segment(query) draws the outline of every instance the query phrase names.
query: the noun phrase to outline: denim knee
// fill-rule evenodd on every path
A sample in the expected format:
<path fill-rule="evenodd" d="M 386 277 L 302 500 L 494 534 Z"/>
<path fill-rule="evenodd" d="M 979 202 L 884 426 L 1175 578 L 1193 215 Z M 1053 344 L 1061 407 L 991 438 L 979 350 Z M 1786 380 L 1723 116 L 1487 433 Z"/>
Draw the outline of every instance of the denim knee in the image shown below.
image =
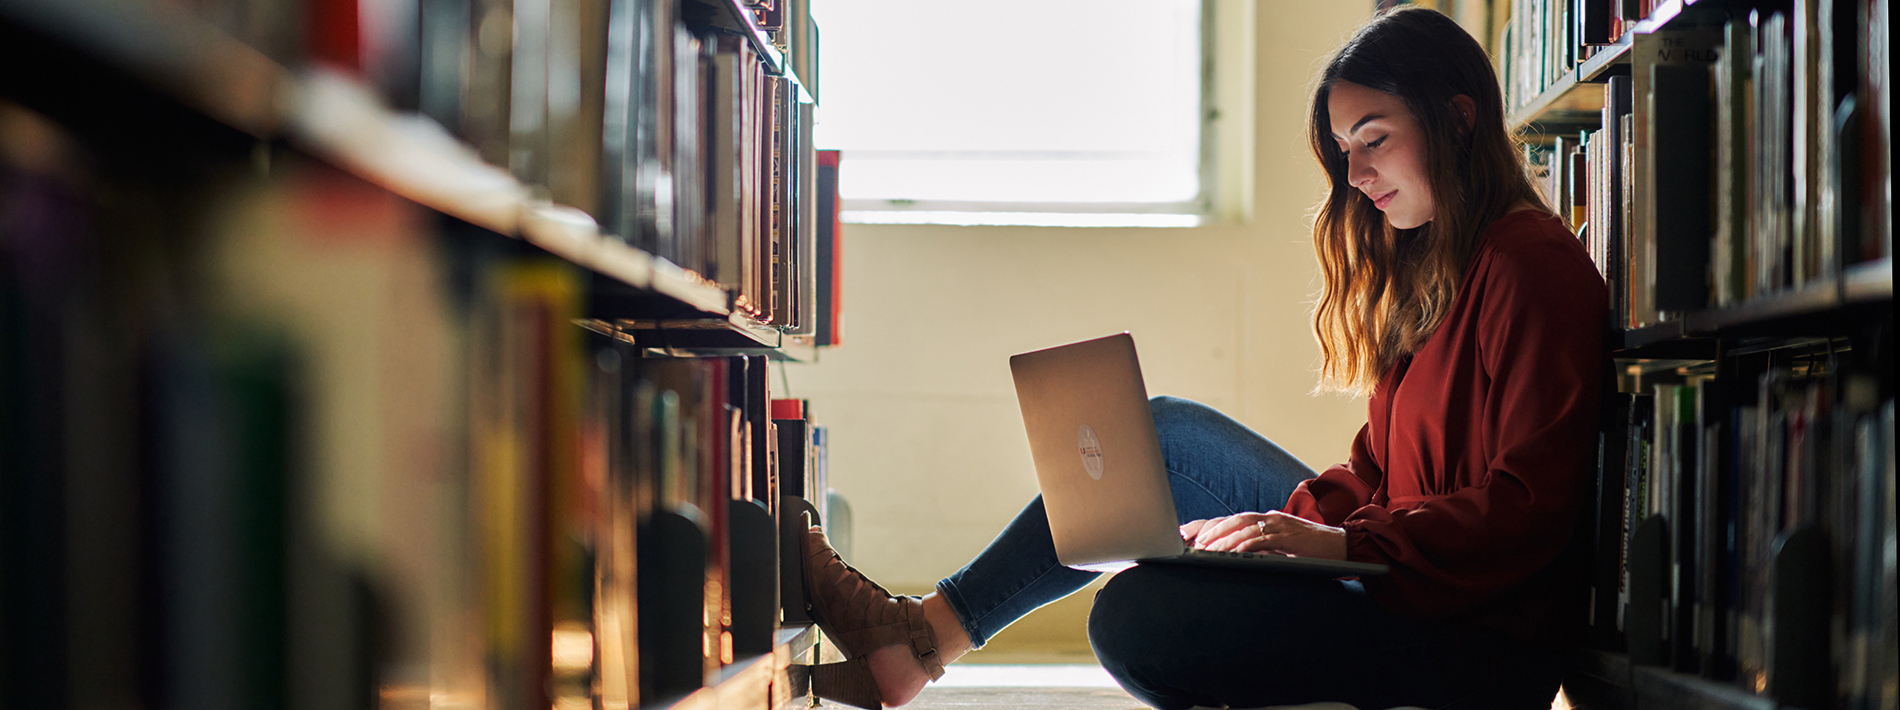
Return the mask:
<path fill-rule="evenodd" d="M 1204 405 L 1188 399 L 1167 395 L 1157 395 L 1149 399 L 1152 416 L 1158 429 L 1166 431 L 1169 426 L 1184 419 L 1193 417 L 1209 409 Z"/>
<path fill-rule="evenodd" d="M 1160 638 L 1165 630 L 1154 628 L 1161 615 L 1156 613 L 1172 601 L 1152 583 L 1155 576 L 1166 572 L 1155 568 L 1138 566 L 1117 574 L 1096 594 L 1088 622 L 1088 633 L 1091 646 L 1102 665 L 1123 688 L 1138 700 L 1157 708 L 1186 708 L 1195 704 L 1192 699 L 1176 697 L 1156 676 L 1154 665 L 1158 655 L 1170 653 Z"/>

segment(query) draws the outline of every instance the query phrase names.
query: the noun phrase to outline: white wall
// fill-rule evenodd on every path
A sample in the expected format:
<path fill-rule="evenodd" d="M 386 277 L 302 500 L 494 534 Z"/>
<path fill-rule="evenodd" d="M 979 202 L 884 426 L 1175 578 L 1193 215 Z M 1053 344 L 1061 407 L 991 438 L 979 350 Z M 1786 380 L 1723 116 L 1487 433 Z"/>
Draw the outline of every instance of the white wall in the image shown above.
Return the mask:
<path fill-rule="evenodd" d="M 1307 214 L 1324 188 L 1303 136 L 1310 81 L 1322 58 L 1370 15 L 1371 1 L 1264 0 L 1256 6 L 1255 184 L 1251 223 L 1164 230 L 845 225 L 841 348 L 823 353 L 819 364 L 788 366 L 789 395 L 811 399 L 814 418 L 831 429 L 831 484 L 850 500 L 857 520 L 852 564 L 894 589 L 924 591 L 979 552 L 1037 491 L 1007 362 L 1014 353 L 1127 330 L 1136 336 L 1150 393 L 1194 398 L 1235 416 L 1317 469 L 1341 460 L 1365 416 L 1364 400 L 1311 395 L 1318 357 L 1307 314 L 1318 279 Z"/>

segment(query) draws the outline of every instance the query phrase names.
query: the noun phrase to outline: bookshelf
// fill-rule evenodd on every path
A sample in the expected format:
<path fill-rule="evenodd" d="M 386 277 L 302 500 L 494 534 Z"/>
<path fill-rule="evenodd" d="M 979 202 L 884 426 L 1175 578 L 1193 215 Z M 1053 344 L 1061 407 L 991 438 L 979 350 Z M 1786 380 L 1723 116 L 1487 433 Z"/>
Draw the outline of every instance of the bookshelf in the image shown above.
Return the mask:
<path fill-rule="evenodd" d="M 1769 295 L 1733 306 L 1685 313 L 1679 320 L 1622 331 L 1623 342 L 1618 351 L 1620 356 L 1641 357 L 1657 347 L 1669 347 L 1687 341 L 1710 342 L 1724 335 L 1734 337 L 1743 333 L 1780 332 L 1802 332 L 1804 319 L 1846 316 L 1851 323 L 1870 314 L 1866 310 L 1891 303 L 1892 266 L 1890 257 L 1848 266 L 1841 278 L 1810 284 L 1796 290 Z"/>
<path fill-rule="evenodd" d="M 710 318 L 696 319 L 693 330 L 723 329 L 730 348 L 774 350 L 773 356 L 809 359 L 816 352 L 788 341 L 783 351 L 774 329 L 745 314 L 731 315 L 730 295 L 684 269 L 606 236 L 590 214 L 532 197 L 534 191 L 500 167 L 485 162 L 437 124 L 387 108 L 363 82 L 320 67 L 296 73 L 182 12 L 138 2 L 96 3 L 81 10 L 52 0 L 9 0 L 0 10 L 20 30 L 62 43 L 77 53 L 102 58 L 116 73 L 127 74 L 181 105 L 176 107 L 258 140 L 291 144 L 388 190 L 437 211 L 504 235 L 516 236 L 566 260 L 637 288 L 662 294 Z M 783 59 L 755 25 L 744 36 L 757 47 L 769 71 L 778 72 Z M 705 3 L 720 8 L 722 27 L 735 23 L 739 0 Z M 95 107 L 99 113 L 136 112 L 130 105 Z M 806 100 L 811 96 L 795 75 L 786 75 Z M 160 27 L 159 32 L 133 32 L 139 27 Z"/>
<path fill-rule="evenodd" d="M 1603 98 L 1600 91 L 1588 90 L 1588 85 L 1599 84 L 1611 74 L 1628 72 L 1628 53 L 1631 37 L 1626 35 L 1578 65 L 1525 105 L 1513 111 L 1508 118 L 1510 125 L 1528 128 L 1530 135 L 1544 135 L 1565 132 L 1563 129 L 1595 124 L 1600 120 Z"/>
<path fill-rule="evenodd" d="M 800 575 L 776 516 L 824 489 L 823 429 L 772 399 L 772 361 L 817 361 L 834 314 L 814 309 L 820 234 L 835 240 L 835 222 L 816 210 L 819 167 L 808 138 L 817 86 L 817 31 L 804 0 L 556 0 L 538 5 L 484 0 L 415 3 L 409 28 L 351 1 L 0 0 L 0 150 L 0 222 L 15 230 L 0 248 L 0 421 L 0 470 L 8 485 L 0 582 L 0 706 L 379 706 L 777 709 L 804 703 L 799 665 L 814 662 L 824 639 L 780 589 Z M 556 87 L 613 94 L 615 82 L 584 88 L 613 51 L 642 52 L 675 73 L 627 76 L 624 144 L 613 149 L 613 107 L 589 120 Z M 624 11 L 656 33 L 563 66 L 555 33 L 578 26 L 625 32 Z M 495 122 L 494 105 L 539 119 Z M 433 51 L 466 60 L 428 65 Z"/>
<path fill-rule="evenodd" d="M 1622 377 L 1599 437 L 1591 641 L 1572 652 L 1564 685 L 1572 703 L 1587 708 L 1892 708 L 1900 694 L 1894 660 L 1894 593 L 1893 533 L 1891 177 L 1886 158 L 1840 159 L 1839 154 L 1888 155 L 1887 3 L 1853 1 L 1515 0 L 1499 59 L 1501 72 L 1520 97 L 1508 115 L 1546 176 L 1545 193 L 1570 215 L 1613 292 L 1613 354 Z"/>

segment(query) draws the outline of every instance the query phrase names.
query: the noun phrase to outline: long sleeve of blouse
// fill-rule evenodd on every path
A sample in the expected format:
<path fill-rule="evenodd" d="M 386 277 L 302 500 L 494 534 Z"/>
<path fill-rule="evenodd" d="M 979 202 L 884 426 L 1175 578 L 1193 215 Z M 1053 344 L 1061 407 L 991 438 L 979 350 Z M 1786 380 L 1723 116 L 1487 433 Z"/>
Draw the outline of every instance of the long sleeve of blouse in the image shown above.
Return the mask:
<path fill-rule="evenodd" d="M 1346 529 L 1349 560 L 1388 564 L 1392 572 L 1363 580 L 1373 599 L 1397 613 L 1431 617 L 1466 616 L 1516 636 L 1539 636 L 1584 608 L 1576 599 L 1576 575 L 1556 573 L 1587 499 L 1603 370 L 1602 327 L 1608 292 L 1580 243 L 1549 216 L 1525 210 L 1500 219 L 1488 229 L 1448 315 L 1424 346 L 1384 374 L 1369 404 L 1369 420 L 1354 441 L 1348 461 L 1299 486 L 1287 501 L 1286 512 Z"/>

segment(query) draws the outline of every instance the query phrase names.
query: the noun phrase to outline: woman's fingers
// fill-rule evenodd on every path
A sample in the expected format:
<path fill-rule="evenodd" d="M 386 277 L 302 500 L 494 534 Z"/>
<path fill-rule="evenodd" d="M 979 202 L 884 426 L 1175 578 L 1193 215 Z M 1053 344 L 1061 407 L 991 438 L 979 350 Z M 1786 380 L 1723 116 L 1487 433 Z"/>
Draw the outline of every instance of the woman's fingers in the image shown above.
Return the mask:
<path fill-rule="evenodd" d="M 1300 556 L 1333 559 L 1346 559 L 1345 533 L 1343 529 L 1312 522 L 1280 511 L 1270 511 L 1263 513 L 1248 512 L 1214 519 L 1194 521 L 1182 526 L 1183 536 L 1193 548 L 1217 551 L 1274 552 Z"/>
<path fill-rule="evenodd" d="M 1203 527 L 1195 546 L 1202 549 L 1221 551 L 1231 551 L 1246 540 L 1259 536 L 1262 532 L 1259 525 L 1264 515 L 1257 513 L 1244 513 L 1218 519 Z"/>
<path fill-rule="evenodd" d="M 1244 513 L 1236 515 L 1208 520 L 1200 529 L 1194 540 L 1193 547 L 1205 549 L 1221 549 L 1212 546 L 1218 541 L 1230 535 L 1235 529 L 1251 524 L 1251 520 L 1242 519 L 1249 514 Z"/>
<path fill-rule="evenodd" d="M 1266 535 L 1252 538 L 1241 543 L 1235 550 L 1242 552 L 1283 552 L 1282 547 L 1286 543 L 1287 533 L 1271 533 Z"/>

